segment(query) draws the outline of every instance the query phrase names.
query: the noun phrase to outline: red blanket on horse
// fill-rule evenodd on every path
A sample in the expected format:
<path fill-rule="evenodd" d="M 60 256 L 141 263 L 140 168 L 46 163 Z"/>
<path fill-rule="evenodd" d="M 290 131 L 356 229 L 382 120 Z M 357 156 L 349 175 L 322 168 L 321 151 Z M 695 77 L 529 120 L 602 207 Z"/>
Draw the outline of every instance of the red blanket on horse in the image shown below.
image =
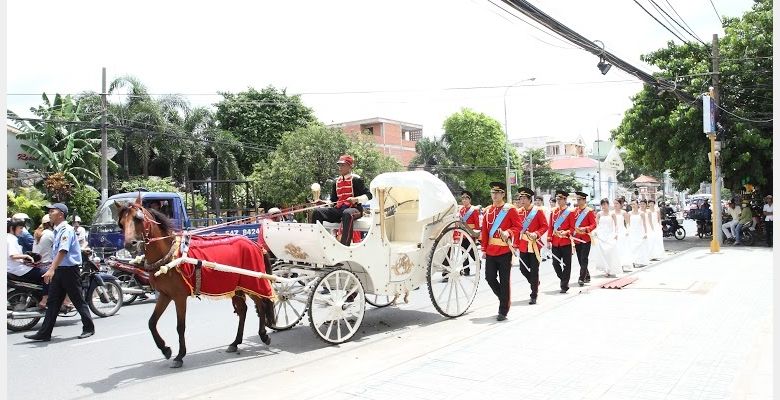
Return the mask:
<path fill-rule="evenodd" d="M 206 236 L 191 236 L 187 257 L 194 258 L 253 271 L 266 273 L 266 269 L 261 248 L 255 243 L 243 236 L 223 235 L 210 235 Z M 201 270 L 201 294 L 217 297 L 232 297 L 236 290 L 266 298 L 271 298 L 273 294 L 270 282 L 266 279 L 262 279 L 239 274 L 219 271 L 204 267 Z M 195 283 L 195 266 L 191 264 L 179 264 L 178 269 L 194 295 Z"/>

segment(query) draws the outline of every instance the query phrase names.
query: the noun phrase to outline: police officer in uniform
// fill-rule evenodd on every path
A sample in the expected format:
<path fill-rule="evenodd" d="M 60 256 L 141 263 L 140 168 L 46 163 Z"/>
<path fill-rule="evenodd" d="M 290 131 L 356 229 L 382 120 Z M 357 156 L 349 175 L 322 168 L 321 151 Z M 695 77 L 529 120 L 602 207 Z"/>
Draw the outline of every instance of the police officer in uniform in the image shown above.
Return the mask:
<path fill-rule="evenodd" d="M 541 259 L 539 245 L 541 237 L 547 232 L 548 228 L 544 212 L 540 207 L 533 206 L 531 202 L 534 196 L 534 192 L 530 189 L 522 186 L 518 191 L 517 197 L 520 207 L 518 211 L 519 218 L 521 222 L 521 230 L 519 234 L 514 237 L 515 246 L 519 252 L 520 271 L 525 277 L 529 283 L 531 291 L 529 304 L 536 304 L 537 300 L 539 283 L 539 267 Z"/>
<path fill-rule="evenodd" d="M 499 300 L 499 305 L 497 321 L 505 321 L 508 313 L 511 301 L 510 284 L 510 277 L 512 253 L 510 246 L 511 238 L 520 234 L 521 222 L 516 208 L 509 204 L 505 203 L 506 185 L 501 182 L 490 182 L 492 205 L 485 208 L 482 229 L 480 233 L 482 252 L 485 258 L 485 278 L 491 289 Z"/>
<path fill-rule="evenodd" d="M 46 207 L 55 232 L 54 244 L 52 249 L 53 259 L 50 267 L 43 277 L 44 281 L 49 285 L 49 296 L 46 314 L 40 330 L 34 334 L 24 335 L 28 339 L 38 341 L 49 341 L 59 312 L 66 295 L 70 298 L 80 315 L 83 326 L 82 332 L 78 337 L 79 339 L 88 338 L 94 334 L 95 328 L 87 305 L 82 295 L 81 283 L 79 274 L 82 262 L 81 251 L 74 229 L 65 221 L 68 211 L 67 205 L 61 203 L 57 203 Z"/>
<path fill-rule="evenodd" d="M 326 221 L 331 222 L 341 222 L 341 244 L 349 246 L 353 238 L 353 221 L 361 217 L 363 210 L 361 203 L 366 203 L 373 197 L 361 177 L 351 172 L 355 161 L 351 155 L 342 155 L 338 161 L 339 175 L 334 182 L 330 197 L 333 207 L 315 209 L 312 215 L 311 223 Z M 314 200 L 321 203 L 319 199 Z"/>
<path fill-rule="evenodd" d="M 574 214 L 567 206 L 568 191 L 556 190 L 555 195 L 556 207 L 552 209 L 550 214 L 547 246 L 552 249 L 553 259 L 553 267 L 560 281 L 561 293 L 566 293 L 569 288 L 569 283 L 571 272 L 572 251 L 571 240 L 570 236 L 574 228 Z"/>
<path fill-rule="evenodd" d="M 574 237 L 576 255 L 580 266 L 580 272 L 578 282 L 580 286 L 584 286 L 584 283 L 589 283 L 591 279 L 588 268 L 588 259 L 591 247 L 591 238 L 590 233 L 596 228 L 596 219 L 593 210 L 587 207 L 587 194 L 583 192 L 575 192 L 577 201 L 577 204 L 574 211 Z"/>

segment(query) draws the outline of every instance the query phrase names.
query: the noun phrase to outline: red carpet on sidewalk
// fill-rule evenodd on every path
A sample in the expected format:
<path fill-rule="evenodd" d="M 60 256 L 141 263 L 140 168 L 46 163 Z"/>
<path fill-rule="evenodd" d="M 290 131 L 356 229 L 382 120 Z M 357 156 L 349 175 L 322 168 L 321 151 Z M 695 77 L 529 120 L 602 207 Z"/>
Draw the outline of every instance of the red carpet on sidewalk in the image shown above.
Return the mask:
<path fill-rule="evenodd" d="M 621 289 L 631 283 L 637 280 L 638 278 L 630 276 L 625 277 L 619 278 L 608 282 L 602 285 L 601 284 L 601 288 L 612 289 Z"/>

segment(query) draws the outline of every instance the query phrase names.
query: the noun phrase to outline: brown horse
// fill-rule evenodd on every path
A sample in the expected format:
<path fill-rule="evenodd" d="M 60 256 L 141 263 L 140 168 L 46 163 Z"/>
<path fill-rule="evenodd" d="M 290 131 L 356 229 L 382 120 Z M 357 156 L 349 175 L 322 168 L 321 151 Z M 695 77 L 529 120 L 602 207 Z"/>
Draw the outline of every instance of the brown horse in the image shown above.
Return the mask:
<path fill-rule="evenodd" d="M 144 270 L 155 272 L 172 259 L 175 252 L 176 237 L 169 219 L 157 210 L 143 208 L 139 199 L 132 204 L 115 204 L 118 210 L 118 224 L 123 233 L 126 248 L 142 245 L 145 258 Z M 186 349 L 184 334 L 185 328 L 187 298 L 192 294 L 192 288 L 188 286 L 179 270 L 175 268 L 157 277 L 150 273 L 150 283 L 158 292 L 154 311 L 149 320 L 148 325 L 156 345 L 168 360 L 172 354 L 171 348 L 167 346 L 157 330 L 157 322 L 171 301 L 174 302 L 177 314 L 177 329 L 179 340 L 179 351 L 172 364 L 172 368 L 182 367 Z M 254 302 L 259 321 L 259 335 L 264 344 L 270 344 L 270 339 L 265 328 L 267 321 L 273 321 L 273 304 L 271 300 L 236 289 L 231 298 L 234 310 L 239 318 L 238 330 L 235 339 L 227 348 L 226 352 L 237 352 L 237 346 L 243 342 L 243 333 L 247 310 L 245 297 L 248 295 Z"/>

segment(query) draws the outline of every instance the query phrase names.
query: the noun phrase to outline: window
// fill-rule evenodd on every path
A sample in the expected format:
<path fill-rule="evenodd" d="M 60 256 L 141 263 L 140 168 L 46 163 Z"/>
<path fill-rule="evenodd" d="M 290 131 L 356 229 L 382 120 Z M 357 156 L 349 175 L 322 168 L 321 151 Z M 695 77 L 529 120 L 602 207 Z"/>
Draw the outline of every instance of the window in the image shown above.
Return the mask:
<path fill-rule="evenodd" d="M 363 128 L 363 134 L 374 135 L 374 128 L 372 127 L 365 127 L 367 128 Z"/>

